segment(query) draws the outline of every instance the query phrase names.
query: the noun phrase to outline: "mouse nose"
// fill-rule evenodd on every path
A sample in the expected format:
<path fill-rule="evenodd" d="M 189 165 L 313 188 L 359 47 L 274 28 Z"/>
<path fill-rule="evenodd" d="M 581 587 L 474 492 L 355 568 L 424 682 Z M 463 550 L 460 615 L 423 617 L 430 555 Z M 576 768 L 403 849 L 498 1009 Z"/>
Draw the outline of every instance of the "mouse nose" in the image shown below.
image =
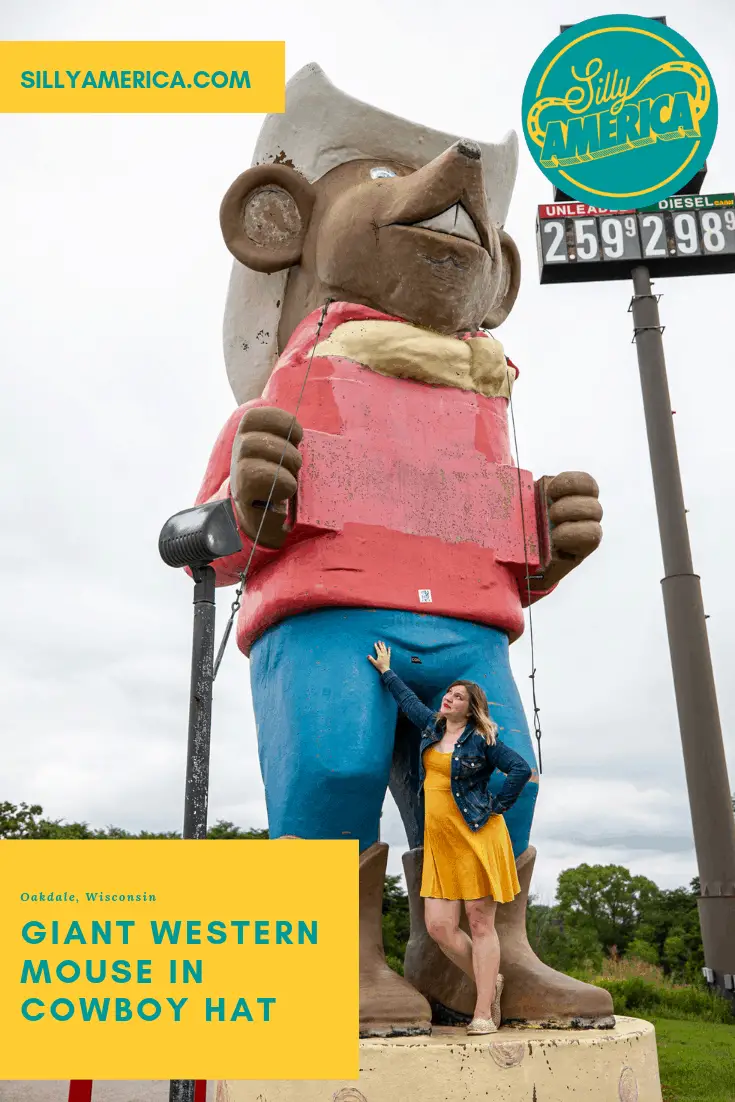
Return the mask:
<path fill-rule="evenodd" d="M 481 159 L 481 150 L 479 144 L 469 139 L 461 139 L 457 144 L 456 148 L 459 153 L 471 160 L 477 160 Z"/>
<path fill-rule="evenodd" d="M 471 139 L 463 138 L 457 140 L 440 154 L 411 174 L 387 181 L 385 190 L 386 204 L 382 211 L 381 224 L 419 225 L 437 217 L 441 212 L 447 212 L 461 200 L 461 204 L 477 235 L 471 233 L 469 239 L 492 254 L 490 223 L 483 173 L 483 154 L 481 146 Z M 438 232 L 453 233 L 454 221 L 447 227 L 438 227 Z"/>

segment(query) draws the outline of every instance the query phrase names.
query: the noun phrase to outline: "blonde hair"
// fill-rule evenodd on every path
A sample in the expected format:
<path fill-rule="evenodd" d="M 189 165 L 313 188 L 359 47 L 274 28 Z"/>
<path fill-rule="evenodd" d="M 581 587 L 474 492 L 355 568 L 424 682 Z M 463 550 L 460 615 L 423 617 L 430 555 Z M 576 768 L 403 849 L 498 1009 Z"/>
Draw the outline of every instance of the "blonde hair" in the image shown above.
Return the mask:
<path fill-rule="evenodd" d="M 468 717 L 475 729 L 485 740 L 490 745 L 495 745 L 497 741 L 498 726 L 490 716 L 485 692 L 477 683 L 467 680 L 460 679 L 451 683 L 446 692 L 457 686 L 462 686 L 467 689 L 469 700 L 469 712 Z M 446 717 L 440 716 L 437 721 L 442 726 L 446 727 Z"/>

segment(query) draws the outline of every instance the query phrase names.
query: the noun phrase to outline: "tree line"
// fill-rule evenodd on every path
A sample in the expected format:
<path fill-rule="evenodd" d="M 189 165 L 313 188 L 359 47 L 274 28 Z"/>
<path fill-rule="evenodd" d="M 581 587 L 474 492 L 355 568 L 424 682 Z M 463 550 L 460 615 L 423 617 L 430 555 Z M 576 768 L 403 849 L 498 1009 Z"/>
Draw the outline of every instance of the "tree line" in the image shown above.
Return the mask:
<path fill-rule="evenodd" d="M 697 906 L 700 885 L 696 877 L 687 888 L 661 889 L 647 877 L 636 876 L 623 866 L 582 864 L 559 874 L 555 903 L 546 906 L 532 899 L 529 903 L 527 921 L 529 940 L 540 957 L 548 964 L 565 972 L 599 973 L 605 959 L 635 958 L 661 968 L 666 976 L 677 982 L 698 982 L 704 962 Z M 45 817 L 41 806 L 0 802 L 0 839 L 181 839 L 181 832 L 141 832 L 136 834 L 114 826 L 96 829 L 83 822 L 66 823 Z M 383 900 L 384 943 L 389 964 L 400 973 L 410 928 L 408 900 L 399 876 L 386 876 Z M 243 829 L 228 821 L 220 820 L 207 831 L 208 839 L 268 839 L 267 829 Z"/>
<path fill-rule="evenodd" d="M 599 974 L 606 959 L 634 958 L 659 967 L 668 978 L 678 983 L 700 983 L 704 957 L 698 914 L 699 881 L 693 878 L 688 888 L 661 889 L 648 878 L 634 875 L 622 865 L 583 865 L 562 871 L 558 879 L 556 899 L 552 906 L 530 900 L 527 912 L 527 929 L 530 944 L 545 963 L 566 973 Z M 410 929 L 408 901 L 398 876 L 388 876 L 384 891 L 383 910 L 384 943 L 389 964 L 400 973 Z"/>
<path fill-rule="evenodd" d="M 173 831 L 159 833 L 144 831 L 136 834 L 114 826 L 98 829 L 92 828 L 85 822 L 65 823 L 61 820 L 53 820 L 46 818 L 40 805 L 28 805 L 22 802 L 17 805 L 7 802 L 0 802 L 0 839 L 60 839 L 73 840 L 96 839 L 181 839 L 182 833 Z M 268 831 L 257 829 L 244 830 L 227 821 L 221 820 L 207 830 L 207 839 L 268 839 Z"/>

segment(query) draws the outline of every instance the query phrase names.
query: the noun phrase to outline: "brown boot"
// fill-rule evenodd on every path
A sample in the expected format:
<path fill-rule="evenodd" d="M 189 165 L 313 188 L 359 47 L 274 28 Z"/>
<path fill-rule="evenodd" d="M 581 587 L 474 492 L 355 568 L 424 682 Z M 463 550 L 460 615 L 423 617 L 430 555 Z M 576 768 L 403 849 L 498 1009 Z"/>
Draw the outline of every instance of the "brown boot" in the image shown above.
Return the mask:
<path fill-rule="evenodd" d="M 410 916 L 410 937 L 405 951 L 404 976 L 429 1000 L 434 1023 L 438 1025 L 454 1025 L 467 1023 L 472 1019 L 476 998 L 475 983 L 449 959 L 427 932 L 424 915 L 424 902 L 420 895 L 424 850 L 420 847 L 404 854 L 403 863 L 408 892 Z M 465 910 L 463 907 L 460 922 L 461 928 L 470 933 Z"/>
<path fill-rule="evenodd" d="M 382 899 L 389 846 L 382 843 L 376 843 L 360 855 L 360 1037 L 431 1034 L 431 1009 L 425 998 L 405 979 L 388 967 L 385 958 L 382 929 Z"/>
<path fill-rule="evenodd" d="M 549 1028 L 611 1028 L 614 1024 L 612 997 L 606 990 L 574 979 L 543 964 L 529 946 L 526 931 L 526 912 L 530 883 L 536 856 L 535 847 L 530 847 L 518 858 L 517 866 L 521 892 L 512 902 L 497 906 L 496 927 L 499 936 L 504 987 L 501 1003 L 503 1021 Z M 475 995 L 474 985 L 441 951 L 426 932 L 420 889 L 423 849 L 416 849 L 403 856 L 411 914 L 411 934 L 406 953 L 405 973 L 407 978 L 430 999 L 436 1021 L 465 1020 L 471 1014 Z M 466 929 L 466 919 L 463 913 L 462 927 Z"/>
<path fill-rule="evenodd" d="M 536 849 L 531 846 L 516 860 L 521 892 L 513 901 L 497 907 L 496 926 L 500 941 L 502 969 L 505 981 L 502 1003 L 503 1021 L 520 1022 L 547 1028 L 610 1028 L 614 1026 L 612 997 L 607 990 L 574 979 L 547 966 L 536 955 L 527 941 L 526 914 L 530 884 L 536 857 Z"/>

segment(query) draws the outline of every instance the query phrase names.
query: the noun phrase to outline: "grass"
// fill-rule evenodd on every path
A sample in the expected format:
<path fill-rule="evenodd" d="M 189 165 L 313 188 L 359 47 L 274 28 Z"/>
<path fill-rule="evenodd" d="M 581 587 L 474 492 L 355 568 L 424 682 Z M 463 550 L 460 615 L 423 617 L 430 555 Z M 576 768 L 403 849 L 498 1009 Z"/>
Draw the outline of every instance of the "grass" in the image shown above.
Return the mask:
<path fill-rule="evenodd" d="M 735 1023 L 730 1003 L 721 997 L 699 987 L 658 984 L 638 978 L 622 980 L 597 979 L 597 984 L 607 989 L 612 995 L 616 1014 L 635 1016 L 647 1019 L 660 1018 L 685 1020 L 716 1024 L 732 1029 Z"/>
<path fill-rule="evenodd" d="M 642 979 L 653 983 L 665 985 L 668 981 L 664 977 L 663 968 L 635 958 L 622 957 L 617 959 L 605 958 L 598 979 L 613 980 Z"/>
<path fill-rule="evenodd" d="M 647 1019 L 674 1019 L 718 1024 L 732 1028 L 735 1024 L 731 1002 L 709 991 L 704 984 L 692 984 L 676 983 L 665 977 L 660 968 L 640 961 L 623 959 L 616 961 L 607 961 L 599 975 L 579 975 L 582 979 L 607 989 L 613 997 L 615 1013 Z M 732 1097 L 735 1102 L 735 1087 Z"/>
<path fill-rule="evenodd" d="M 671 983 L 658 967 L 636 960 L 606 960 L 600 974 L 579 976 L 609 990 L 613 996 L 616 1013 L 640 1018 L 653 1023 L 656 1033 L 663 1102 L 735 1102 L 735 1018 L 727 1002 L 700 986 Z"/>
<path fill-rule="evenodd" d="M 702 1022 L 651 1018 L 656 1030 L 661 1084 L 664 1102 L 733 1102 L 735 1098 L 735 1029 L 727 1025 Z"/>

